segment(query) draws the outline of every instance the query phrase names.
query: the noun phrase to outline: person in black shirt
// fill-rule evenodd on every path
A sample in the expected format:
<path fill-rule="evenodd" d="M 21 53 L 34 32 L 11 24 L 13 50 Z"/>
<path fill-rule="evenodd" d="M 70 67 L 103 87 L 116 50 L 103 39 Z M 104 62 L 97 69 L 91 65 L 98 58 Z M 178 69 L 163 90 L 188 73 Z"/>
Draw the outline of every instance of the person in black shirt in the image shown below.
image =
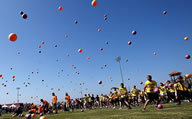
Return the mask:
<path fill-rule="evenodd" d="M 16 110 L 15 108 L 14 115 L 17 116 L 22 115 L 24 110 L 24 106 L 25 105 L 21 104 L 20 105 Z"/>
<path fill-rule="evenodd" d="M 94 94 L 92 94 L 91 98 L 91 102 L 92 108 L 95 108 L 94 102 L 95 102 Z"/>
<path fill-rule="evenodd" d="M 96 95 L 96 103 L 98 107 L 99 105 L 99 101 L 100 103 L 99 97 L 100 96 Z"/>

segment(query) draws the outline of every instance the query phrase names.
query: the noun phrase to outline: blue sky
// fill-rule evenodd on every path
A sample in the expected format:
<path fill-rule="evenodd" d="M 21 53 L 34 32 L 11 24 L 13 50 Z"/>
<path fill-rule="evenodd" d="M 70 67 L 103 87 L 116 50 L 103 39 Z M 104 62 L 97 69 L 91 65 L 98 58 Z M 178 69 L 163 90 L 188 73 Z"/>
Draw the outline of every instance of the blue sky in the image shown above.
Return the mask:
<path fill-rule="evenodd" d="M 0 79 L 0 83 L 5 83 L 7 87 L 0 86 L 0 103 L 10 103 L 16 101 L 16 87 L 20 87 L 21 96 L 19 101 L 26 102 L 30 102 L 39 103 L 40 98 L 50 101 L 52 91 L 58 95 L 59 101 L 63 100 L 65 92 L 69 92 L 72 97 L 80 97 L 80 83 L 84 82 L 83 93 L 92 93 L 97 94 L 110 92 L 110 86 L 119 86 L 121 80 L 119 68 L 119 64 L 115 60 L 116 56 L 121 56 L 122 69 L 126 87 L 131 87 L 135 84 L 140 88 L 144 87 L 138 83 L 146 80 L 146 75 L 151 74 L 156 82 L 163 82 L 169 79 L 169 73 L 173 71 L 180 71 L 184 74 L 192 72 L 190 67 L 192 67 L 191 60 L 184 59 L 186 54 L 192 54 L 191 40 L 192 36 L 192 21 L 191 9 L 192 0 L 187 0 L 183 1 L 179 0 L 123 0 L 119 1 L 115 0 L 97 0 L 99 4 L 95 7 L 91 7 L 91 0 L 16 0 L 0 0 L 0 49 L 1 59 L 0 73 L 5 79 Z M 8 40 L 9 33 L 16 33 L 18 37 L 17 42 L 12 42 Z M 28 19 L 24 20 L 19 14 L 20 10 L 24 12 L 28 15 Z M 32 84 L 27 87 L 24 86 L 23 82 L 29 82 Z M 138 34 L 134 36 L 131 34 L 132 30 L 136 30 Z M 46 43 L 39 49 L 38 47 L 43 40 Z M 103 86 L 97 84 L 98 80 L 103 80 Z M 108 20 L 104 21 L 104 14 L 108 14 Z M 79 48 L 83 48 L 83 53 L 78 53 Z M 189 37 L 189 41 L 184 41 L 185 36 Z M 57 10 L 59 6 L 63 7 L 62 11 Z M 16 76 L 15 82 L 12 81 L 12 76 Z M 162 14 L 164 10 L 168 11 L 166 15 Z M 72 66 L 73 63 L 78 69 L 75 70 Z M 39 97 L 31 100 L 30 96 Z M 132 45 L 127 44 L 128 41 L 132 41 Z M 76 19 L 79 24 L 73 24 Z M 109 78 L 111 76 L 113 80 L 112 83 Z M 100 51 L 100 48 L 104 48 L 104 51 Z M 74 74 L 77 70 L 80 74 Z M 100 27 L 101 32 L 97 32 Z M 155 51 L 157 55 L 152 55 Z M 103 67 L 105 63 L 108 67 Z M 10 95 L 5 95 L 7 91 Z M 65 38 L 66 33 L 69 37 Z M 56 90 L 60 87 L 61 91 Z M 108 40 L 109 44 L 105 44 Z M 41 50 L 41 54 L 37 53 Z M 130 77 L 130 81 L 126 80 Z M 45 80 L 44 84 L 41 80 Z M 67 54 L 71 55 L 68 58 Z M 88 57 L 92 58 L 89 61 Z M 126 59 L 130 60 L 127 63 Z"/>

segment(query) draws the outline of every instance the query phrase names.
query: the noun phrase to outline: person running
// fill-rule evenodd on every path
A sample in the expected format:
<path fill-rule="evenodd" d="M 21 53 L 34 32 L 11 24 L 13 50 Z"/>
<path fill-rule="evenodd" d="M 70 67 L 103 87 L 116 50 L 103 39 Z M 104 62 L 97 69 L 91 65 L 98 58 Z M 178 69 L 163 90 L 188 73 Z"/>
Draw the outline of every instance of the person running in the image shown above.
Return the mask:
<path fill-rule="evenodd" d="M 93 105 L 92 104 L 91 96 L 92 95 L 88 94 L 88 105 L 89 109 L 92 109 Z"/>
<path fill-rule="evenodd" d="M 57 114 L 58 113 L 57 108 L 57 97 L 54 92 L 53 94 L 52 92 L 52 97 L 53 97 L 52 101 L 53 109 L 53 113 Z"/>
<path fill-rule="evenodd" d="M 96 108 L 95 105 L 95 99 L 94 94 L 92 94 L 91 99 L 91 104 L 93 109 Z"/>
<path fill-rule="evenodd" d="M 103 108 L 104 104 L 104 95 L 102 93 L 99 98 L 99 102 L 100 108 Z"/>
<path fill-rule="evenodd" d="M 136 104 L 139 105 L 138 101 L 138 97 L 139 91 L 136 87 L 136 85 L 134 85 L 131 91 L 133 100 L 134 107 Z"/>
<path fill-rule="evenodd" d="M 145 82 L 144 89 L 142 90 L 146 91 L 147 95 L 147 99 L 148 98 L 146 101 L 144 105 L 144 109 L 142 110 L 146 110 L 146 108 L 150 101 L 151 102 L 155 100 L 157 105 L 158 105 L 160 101 L 159 102 L 159 97 L 157 93 L 154 92 L 155 87 L 157 87 L 157 82 L 153 80 L 152 81 L 152 76 L 150 75 L 147 76 L 147 81 Z"/>
<path fill-rule="evenodd" d="M 140 99 L 143 104 L 145 104 L 145 93 L 143 89 L 139 94 Z"/>
<path fill-rule="evenodd" d="M 40 100 L 43 105 L 42 106 L 42 107 L 43 111 L 42 109 L 43 114 L 46 114 L 49 110 L 49 103 L 45 100 L 42 99 Z"/>
<path fill-rule="evenodd" d="M 180 105 L 181 103 L 181 98 L 183 94 L 184 89 L 184 85 L 182 81 L 182 77 L 180 75 L 177 79 L 177 82 L 174 88 L 175 88 L 175 94 L 177 102 L 177 105 Z"/>
<path fill-rule="evenodd" d="M 165 83 L 167 83 L 168 89 L 168 97 L 170 102 L 175 102 L 175 91 L 174 86 L 175 84 L 170 82 L 169 80 Z"/>
<path fill-rule="evenodd" d="M 84 99 L 84 109 L 87 109 L 89 106 L 89 96 L 88 98 L 87 94 L 85 94 Z"/>
<path fill-rule="evenodd" d="M 115 110 L 117 103 L 118 105 L 119 99 L 118 93 L 115 87 L 113 92 L 112 99 L 113 107 Z"/>
<path fill-rule="evenodd" d="M 122 86 L 118 87 L 114 87 L 111 89 L 115 89 L 115 88 L 119 90 L 120 92 L 121 97 L 120 98 L 120 109 L 122 109 L 122 107 L 123 103 L 127 105 L 126 106 L 129 108 L 127 109 L 131 109 L 130 104 L 128 102 L 128 94 L 127 89 L 128 88 L 124 87 L 124 83 L 119 84 Z"/>
<path fill-rule="evenodd" d="M 160 98 L 159 96 L 160 100 L 162 100 L 165 104 L 165 99 L 167 104 L 168 103 L 168 99 L 166 86 L 162 83 L 161 82 L 159 87 L 160 91 Z"/>
<path fill-rule="evenodd" d="M 113 93 L 111 92 L 110 91 L 108 98 L 108 106 L 109 108 L 113 106 L 113 100 L 112 102 L 113 97 Z"/>
<path fill-rule="evenodd" d="M 84 109 L 84 99 L 82 98 L 80 98 L 79 102 L 80 100 L 80 109 Z"/>
<path fill-rule="evenodd" d="M 185 76 L 183 81 L 184 89 L 183 93 L 184 101 L 189 102 L 191 101 L 191 98 L 189 90 L 191 88 L 189 80 L 188 81 L 186 76 Z"/>

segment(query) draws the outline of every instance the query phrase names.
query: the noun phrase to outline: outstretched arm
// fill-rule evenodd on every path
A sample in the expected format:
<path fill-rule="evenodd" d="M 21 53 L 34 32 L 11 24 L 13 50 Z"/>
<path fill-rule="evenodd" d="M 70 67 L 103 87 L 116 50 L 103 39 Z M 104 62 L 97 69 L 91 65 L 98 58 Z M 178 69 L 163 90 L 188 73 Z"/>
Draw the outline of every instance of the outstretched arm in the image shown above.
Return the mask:
<path fill-rule="evenodd" d="M 119 89 L 116 87 L 112 87 L 111 90 L 114 89 Z"/>

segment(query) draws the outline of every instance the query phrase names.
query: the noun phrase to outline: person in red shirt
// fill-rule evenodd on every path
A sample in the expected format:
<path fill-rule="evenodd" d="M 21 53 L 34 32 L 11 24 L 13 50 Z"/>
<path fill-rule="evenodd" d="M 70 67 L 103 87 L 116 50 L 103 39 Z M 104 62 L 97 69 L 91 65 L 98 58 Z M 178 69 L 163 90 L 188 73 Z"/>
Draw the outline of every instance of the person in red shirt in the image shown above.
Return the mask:
<path fill-rule="evenodd" d="M 37 106 L 36 105 L 32 103 L 30 108 L 31 108 L 29 111 L 30 114 L 36 113 L 37 111 Z"/>
<path fill-rule="evenodd" d="M 46 114 L 49 110 L 49 103 L 45 100 L 42 99 L 40 100 L 43 105 L 42 106 L 43 110 L 43 114 Z"/>
<path fill-rule="evenodd" d="M 43 110 L 41 106 L 39 104 L 38 109 L 38 114 L 42 113 L 42 109 Z"/>

